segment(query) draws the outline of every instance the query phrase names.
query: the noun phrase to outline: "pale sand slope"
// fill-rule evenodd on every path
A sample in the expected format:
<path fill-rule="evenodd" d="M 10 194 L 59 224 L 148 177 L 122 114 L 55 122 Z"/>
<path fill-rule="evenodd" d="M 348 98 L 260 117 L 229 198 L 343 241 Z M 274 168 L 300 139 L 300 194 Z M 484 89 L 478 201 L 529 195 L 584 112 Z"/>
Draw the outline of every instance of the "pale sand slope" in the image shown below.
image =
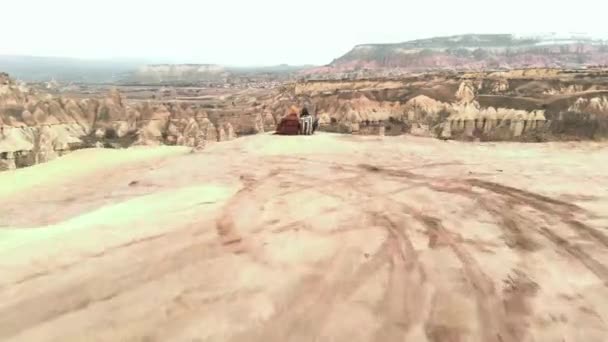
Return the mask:
<path fill-rule="evenodd" d="M 52 162 L 0 176 L 0 341 L 514 341 L 608 341 L 608 145 L 596 143 L 506 144 L 470 144 L 409 137 L 383 138 L 319 134 L 311 137 L 254 136 L 211 146 L 199 155 L 177 148 L 81 151 Z"/>

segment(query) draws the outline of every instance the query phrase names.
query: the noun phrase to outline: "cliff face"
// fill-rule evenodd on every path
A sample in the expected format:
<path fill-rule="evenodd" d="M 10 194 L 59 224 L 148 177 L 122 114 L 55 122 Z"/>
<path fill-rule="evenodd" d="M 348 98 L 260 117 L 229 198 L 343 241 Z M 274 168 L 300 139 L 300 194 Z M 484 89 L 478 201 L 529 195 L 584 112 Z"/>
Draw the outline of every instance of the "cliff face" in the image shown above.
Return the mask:
<path fill-rule="evenodd" d="M 452 69 L 485 69 L 535 67 L 574 67 L 588 65 L 608 65 L 608 45 L 603 41 L 580 37 L 560 37 L 553 35 L 534 37 L 518 37 L 506 34 L 490 34 L 488 35 L 466 35 L 418 40 L 395 44 L 377 44 L 359 45 L 345 55 L 334 60 L 328 67 L 316 69 L 316 72 L 335 72 L 362 69 L 400 68 L 408 70 Z"/>
<path fill-rule="evenodd" d="M 332 81 L 309 81 L 296 85 L 291 93 L 301 106 L 306 105 L 318 115 L 322 130 L 363 134 L 409 134 L 440 137 L 444 139 L 538 141 L 570 139 L 599 139 L 608 137 L 608 76 L 603 71 L 573 74 L 548 70 L 537 70 L 528 72 L 449 74 L 437 74 L 386 80 Z"/>
<path fill-rule="evenodd" d="M 232 139 L 237 135 L 230 120 L 215 116 L 213 123 L 205 111 L 197 106 L 175 103 L 169 104 L 141 102 L 129 104 L 119 92 L 112 91 L 103 99 L 82 99 L 78 100 L 64 97 L 54 97 L 47 94 L 41 94 L 15 83 L 5 74 L 0 74 L 0 168 L 7 169 L 26 166 L 50 160 L 75 149 L 94 146 L 123 147 L 134 145 L 169 144 L 183 145 L 198 149 L 204 147 L 206 143 Z"/>

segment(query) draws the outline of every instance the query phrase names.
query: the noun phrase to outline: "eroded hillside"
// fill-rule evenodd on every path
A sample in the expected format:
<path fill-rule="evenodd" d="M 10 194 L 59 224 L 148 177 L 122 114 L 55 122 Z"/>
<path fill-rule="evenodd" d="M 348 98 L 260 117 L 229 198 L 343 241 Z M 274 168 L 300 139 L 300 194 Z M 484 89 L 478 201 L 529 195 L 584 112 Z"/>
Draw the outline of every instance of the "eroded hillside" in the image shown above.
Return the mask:
<path fill-rule="evenodd" d="M 117 148 L 138 145 L 180 145 L 201 149 L 208 143 L 233 139 L 238 135 L 244 135 L 265 131 L 259 115 L 265 108 L 255 96 L 236 92 L 201 98 L 178 100 L 174 98 L 146 100 L 128 99 L 116 90 L 110 90 L 106 95 L 90 97 L 63 95 L 52 95 L 18 84 L 3 73 L 0 86 L 0 167 L 7 169 L 31 165 L 50 160 L 76 149 L 87 147 L 108 147 Z"/>
<path fill-rule="evenodd" d="M 555 69 L 530 69 L 504 72 L 448 73 L 430 73 L 414 76 L 389 79 L 370 79 L 347 81 L 307 81 L 296 84 L 290 91 L 301 104 L 315 109 L 324 130 L 365 134 L 401 134 L 405 133 L 459 139 L 540 141 L 570 139 L 600 139 L 608 136 L 608 73 L 602 70 L 571 72 Z"/>

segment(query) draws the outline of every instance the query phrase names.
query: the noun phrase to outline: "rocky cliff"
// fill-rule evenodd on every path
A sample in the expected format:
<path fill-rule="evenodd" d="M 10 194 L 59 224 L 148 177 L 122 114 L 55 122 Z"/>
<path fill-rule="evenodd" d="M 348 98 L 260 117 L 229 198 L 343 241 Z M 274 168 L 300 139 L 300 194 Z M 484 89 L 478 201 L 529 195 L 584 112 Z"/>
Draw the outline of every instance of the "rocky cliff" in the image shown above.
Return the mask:
<path fill-rule="evenodd" d="M 506 69 L 529 67 L 565 67 L 570 68 L 588 65 L 608 65 L 608 45 L 605 41 L 577 36 L 558 36 L 553 34 L 534 37 L 519 37 L 507 34 L 464 35 L 416 40 L 397 44 L 372 44 L 358 45 L 345 55 L 338 58 L 326 67 L 314 69 L 309 72 L 342 72 L 351 70 L 388 68 L 415 71 L 423 71 L 435 69 Z"/>

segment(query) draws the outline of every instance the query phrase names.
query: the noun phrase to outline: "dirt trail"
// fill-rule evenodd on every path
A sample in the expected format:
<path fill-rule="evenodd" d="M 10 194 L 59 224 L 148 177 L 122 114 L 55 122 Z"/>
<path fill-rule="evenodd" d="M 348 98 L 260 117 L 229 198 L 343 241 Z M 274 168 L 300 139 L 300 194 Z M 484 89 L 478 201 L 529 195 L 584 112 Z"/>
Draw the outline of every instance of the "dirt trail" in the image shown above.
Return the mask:
<path fill-rule="evenodd" d="M 407 137 L 389 138 L 339 136 L 322 134 L 310 137 L 254 136 L 211 146 L 201 154 L 162 152 L 133 160 L 122 158 L 109 169 L 90 167 L 69 180 L 50 178 L 0 199 L 0 341 L 499 341 L 605 341 L 608 337 L 608 187 L 608 149 L 592 144 L 466 144 Z M 72 157 L 37 166 L 39 172 L 78 160 Z M 15 177 L 0 176 L 0 187 Z"/>

